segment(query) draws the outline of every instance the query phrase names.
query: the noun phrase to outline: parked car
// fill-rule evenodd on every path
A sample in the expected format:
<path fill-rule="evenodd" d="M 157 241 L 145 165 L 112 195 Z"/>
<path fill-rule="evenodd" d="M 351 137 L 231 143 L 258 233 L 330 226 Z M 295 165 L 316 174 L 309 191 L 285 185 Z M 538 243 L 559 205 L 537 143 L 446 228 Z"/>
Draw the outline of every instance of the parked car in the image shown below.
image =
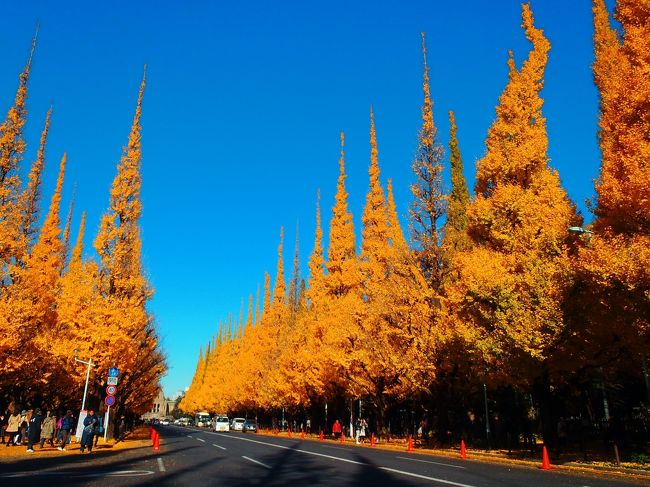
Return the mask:
<path fill-rule="evenodd" d="M 258 426 L 255 419 L 246 419 L 242 427 L 242 432 L 253 432 L 257 433 L 258 429 Z"/>
<path fill-rule="evenodd" d="M 242 431 L 244 423 L 245 423 L 246 419 L 244 418 L 234 418 L 231 423 L 231 429 L 234 431 Z"/>
<path fill-rule="evenodd" d="M 215 418 L 214 425 L 214 431 L 218 432 L 223 431 L 227 432 L 230 431 L 230 425 L 228 417 L 224 415 L 220 415 Z"/>

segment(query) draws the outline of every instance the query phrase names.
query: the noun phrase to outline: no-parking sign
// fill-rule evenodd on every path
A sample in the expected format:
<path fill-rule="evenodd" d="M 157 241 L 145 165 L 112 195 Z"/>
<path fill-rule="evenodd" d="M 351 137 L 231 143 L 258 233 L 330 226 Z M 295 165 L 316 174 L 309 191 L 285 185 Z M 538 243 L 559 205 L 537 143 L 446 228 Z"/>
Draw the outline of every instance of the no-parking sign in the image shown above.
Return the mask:
<path fill-rule="evenodd" d="M 106 391 L 107 395 L 115 395 L 117 390 L 116 386 L 112 385 L 108 385 L 110 386 L 107 386 Z"/>
<path fill-rule="evenodd" d="M 115 396 L 112 395 L 108 395 L 105 399 L 105 404 L 108 406 L 112 406 L 115 404 L 116 400 L 115 401 Z"/>

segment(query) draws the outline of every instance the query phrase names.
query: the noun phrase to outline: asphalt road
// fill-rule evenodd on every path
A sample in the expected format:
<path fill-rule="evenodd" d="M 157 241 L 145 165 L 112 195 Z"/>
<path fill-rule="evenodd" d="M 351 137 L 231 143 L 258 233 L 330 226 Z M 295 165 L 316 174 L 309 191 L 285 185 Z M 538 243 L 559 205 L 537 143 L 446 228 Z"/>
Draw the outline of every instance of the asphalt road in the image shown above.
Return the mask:
<path fill-rule="evenodd" d="M 32 456 L 0 464 L 0 485 L 57 485 L 110 487 L 125 486 L 145 486 L 212 485 L 237 487 L 254 486 L 364 486 L 419 487 L 454 486 L 459 487 L 518 486 L 574 486 L 607 487 L 631 485 L 625 482 L 609 479 L 573 476 L 558 472 L 521 467 L 512 467 L 401 452 L 342 445 L 329 441 L 323 443 L 280 437 L 261 436 L 234 432 L 221 433 L 171 426 L 160 426 L 159 430 L 163 439 L 160 451 L 154 452 L 150 447 L 98 455 L 49 457 Z"/>

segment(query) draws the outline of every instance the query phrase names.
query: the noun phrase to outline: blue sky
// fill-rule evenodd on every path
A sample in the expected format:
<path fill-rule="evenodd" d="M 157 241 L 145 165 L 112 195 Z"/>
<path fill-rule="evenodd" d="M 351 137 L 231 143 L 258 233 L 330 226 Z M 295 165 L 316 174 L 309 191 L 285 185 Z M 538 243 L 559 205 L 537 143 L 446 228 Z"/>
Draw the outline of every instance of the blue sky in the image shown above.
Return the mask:
<path fill-rule="evenodd" d="M 36 22 L 41 25 L 30 85 L 26 167 L 33 159 L 46 110 L 54 105 L 44 189 L 47 206 L 61 152 L 68 151 L 65 197 L 68 202 L 76 185 L 75 226 L 83 210 L 88 212 L 86 255 L 93 256 L 92 244 L 121 152 L 127 141 L 143 64 L 148 63 L 148 83 L 143 106 L 143 215 L 144 265 L 156 293 L 151 305 L 171 367 L 163 383 L 167 395 L 190 385 L 200 345 L 207 342 L 230 312 L 238 317 L 241 303 L 262 284 L 264 271 L 275 274 L 279 228 L 285 226 L 285 268 L 291 268 L 298 223 L 303 274 L 313 245 L 316 192 L 320 187 L 326 232 L 334 201 L 340 130 L 346 132 L 348 189 L 357 228 L 368 184 L 368 115 L 371 104 L 375 112 L 383 183 L 392 177 L 399 211 L 405 226 L 412 176 L 410 169 L 420 122 L 422 64 L 419 32 L 426 31 L 435 119 L 442 143 L 448 140 L 448 110 L 455 110 L 468 183 L 473 186 L 475 161 L 483 155 L 485 134 L 495 115 L 494 107 L 507 79 L 507 51 L 512 48 L 519 63 L 531 48 L 521 31 L 520 3 L 513 0 L 449 2 L 427 0 L 402 2 L 288 1 L 284 2 L 150 1 L 134 2 L 8 2 L 3 6 L 4 26 L 0 31 L 0 109 L 4 115 L 12 101 Z M 596 137 L 598 100 L 590 68 L 593 58 L 590 0 L 533 0 L 535 19 L 552 43 L 544 93 L 552 166 L 557 169 L 569 194 L 589 220 L 585 200 L 591 198 L 600 163 Z"/>

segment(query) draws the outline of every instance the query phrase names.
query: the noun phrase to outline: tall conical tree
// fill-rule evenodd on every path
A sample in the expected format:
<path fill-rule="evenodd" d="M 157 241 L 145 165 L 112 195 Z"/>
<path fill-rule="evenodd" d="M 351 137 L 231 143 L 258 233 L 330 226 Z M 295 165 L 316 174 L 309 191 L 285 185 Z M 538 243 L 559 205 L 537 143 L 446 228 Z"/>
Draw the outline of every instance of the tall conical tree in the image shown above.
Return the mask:
<path fill-rule="evenodd" d="M 156 394 L 155 385 L 165 369 L 164 360 L 158 348 L 158 340 L 153 322 L 146 308 L 146 303 L 151 297 L 153 292 L 142 272 L 141 256 L 142 248 L 139 225 L 142 209 L 140 194 L 142 181 L 141 174 L 141 127 L 142 101 L 146 83 L 146 73 L 140 85 L 135 113 L 127 145 L 118 165 L 118 170 L 112 186 L 109 211 L 102 216 L 100 230 L 95 240 L 95 247 L 101 260 L 102 284 L 101 288 L 108 325 L 113 326 L 113 333 L 119 341 L 112 347 L 115 363 L 119 362 L 125 371 L 121 377 L 121 391 L 123 404 L 127 404 L 139 395 Z"/>
<path fill-rule="evenodd" d="M 0 292 L 6 283 L 7 266 L 22 252 L 20 226 L 23 207 L 20 203 L 20 185 L 19 166 L 24 154 L 26 144 L 23 137 L 23 131 L 27 114 L 26 106 L 27 88 L 38 31 L 32 40 L 32 44 L 28 60 L 19 77 L 19 85 L 15 96 L 14 103 L 10 108 L 4 121 L 0 126 Z"/>
<path fill-rule="evenodd" d="M 596 216 L 592 229 L 594 233 L 580 253 L 578 270 L 587 285 L 583 297 L 583 306 L 578 315 L 584 325 L 580 350 L 587 349 L 591 356 L 608 365 L 625 350 L 625 368 L 640 356 L 647 361 L 650 357 L 647 351 L 650 340 L 650 166 L 650 151 L 648 105 L 650 90 L 648 83 L 648 67 L 650 63 L 650 43 L 647 4 L 625 0 L 619 0 L 614 16 L 621 26 L 621 35 L 612 27 L 609 13 L 603 0 L 594 0 L 594 35 L 595 59 L 593 67 L 594 76 L 600 95 L 599 138 L 602 160 L 599 178 L 596 183 L 596 200 L 593 210 Z"/>
<path fill-rule="evenodd" d="M 516 67 L 511 53 L 509 60 L 509 79 L 496 108 L 497 116 L 486 138 L 487 153 L 477 164 L 476 196 L 468 211 L 468 231 L 473 240 L 471 249 L 458 254 L 456 261 L 460 276 L 449 289 L 450 302 L 456 309 L 462 331 L 469 334 L 487 362 L 493 364 L 489 379 L 507 378 L 509 383 L 534 380 L 544 374 L 553 355 L 557 341 L 566 329 L 562 306 L 572 280 L 567 245 L 567 228 L 576 222 L 575 209 L 561 186 L 557 172 L 549 168 L 546 150 L 548 143 L 540 95 L 550 44 L 541 30 L 535 27 L 530 5 L 524 3 L 522 15 L 524 30 L 533 47 L 519 71 Z"/>
<path fill-rule="evenodd" d="M 404 236 L 399 220 L 396 204 L 394 198 L 392 180 L 389 178 L 387 186 L 387 203 L 388 219 L 390 230 L 390 241 L 396 252 L 403 254 L 408 253 L 408 245 Z"/>
<path fill-rule="evenodd" d="M 6 314 L 2 329 L 7 335 L 19 339 L 13 346 L 20 346 L 20 351 L 13 349 L 11 343 L 3 343 L 2 352 L 9 355 L 6 357 L 0 356 L 9 368 L 4 370 L 0 369 L 4 376 L 14 381 L 21 378 L 12 375 L 10 371 L 18 372 L 24 367 L 32 367 L 32 371 L 48 365 L 43 359 L 50 356 L 50 349 L 57 346 L 57 312 L 55 304 L 59 286 L 59 280 L 62 266 L 61 257 L 62 244 L 59 212 L 66 160 L 65 153 L 61 160 L 56 187 L 51 199 L 49 210 L 44 222 L 38 239 L 31 252 L 25 260 L 24 266 L 16 266 L 13 271 L 14 281 L 0 304 L 2 314 Z M 47 378 L 53 373 L 49 372 Z"/>
<path fill-rule="evenodd" d="M 443 270 L 440 231 L 440 221 L 444 214 L 446 206 L 446 201 L 442 186 L 442 173 L 443 149 L 437 138 L 437 129 L 434 122 L 433 113 L 433 102 L 430 95 L 429 76 L 429 69 L 427 63 L 425 37 L 422 32 L 423 72 L 423 87 L 424 99 L 422 107 L 422 124 L 418 136 L 418 145 L 412 168 L 416 179 L 411 188 L 414 199 L 409 212 L 411 223 L 411 233 L 422 268 L 432 289 L 438 289 L 442 281 Z"/>
<path fill-rule="evenodd" d="M 465 249 L 469 244 L 468 238 L 466 233 L 468 224 L 467 211 L 470 201 L 470 196 L 463 170 L 463 162 L 458 144 L 457 133 L 457 127 L 454 114 L 451 110 L 449 113 L 450 127 L 450 136 L 449 145 L 451 176 L 451 192 L 448 198 L 448 203 L 446 216 L 444 242 L 447 266 L 454 258 L 449 254 L 456 251 Z"/>
<path fill-rule="evenodd" d="M 320 189 L 317 195 L 316 218 L 316 227 L 314 241 L 314 247 L 308 263 L 309 270 L 310 274 L 309 279 L 309 285 L 307 291 L 307 298 L 310 307 L 317 306 L 323 302 L 325 291 L 325 265 L 323 245 L 322 241 L 323 237 L 323 233 L 321 225 L 320 198 Z"/>
<path fill-rule="evenodd" d="M 370 187 L 366 197 L 366 202 L 362 218 L 362 248 L 361 253 L 362 267 L 366 280 L 372 279 L 372 275 L 379 276 L 385 273 L 384 267 L 387 259 L 388 243 L 390 238 L 387 219 L 388 215 L 385 195 L 380 180 L 380 174 L 374 115 L 371 108 L 370 115 L 370 165 L 369 169 Z"/>
<path fill-rule="evenodd" d="M 346 174 L 345 170 L 344 135 L 342 131 L 340 135 L 341 145 L 341 153 L 339 163 L 339 174 L 333 214 L 330 224 L 326 285 L 330 295 L 343 296 L 360 285 L 360 277 L 358 271 L 353 220 L 347 204 L 348 194 L 345 187 Z"/>
<path fill-rule="evenodd" d="M 38 212 L 38 205 L 40 198 L 40 191 L 42 179 L 42 175 L 45 164 L 45 151 L 52 113 L 52 107 L 47 112 L 43 129 L 41 134 L 39 147 L 36 158 L 32 165 L 28 178 L 28 184 L 26 189 L 22 196 L 22 206 L 21 233 L 25 243 L 24 251 L 28 251 L 37 232 L 36 225 L 39 217 Z"/>
<path fill-rule="evenodd" d="M 299 306 L 300 284 L 300 271 L 299 248 L 299 225 L 296 225 L 296 237 L 293 264 L 293 271 L 289 288 L 289 311 L 294 318 L 297 313 Z"/>

